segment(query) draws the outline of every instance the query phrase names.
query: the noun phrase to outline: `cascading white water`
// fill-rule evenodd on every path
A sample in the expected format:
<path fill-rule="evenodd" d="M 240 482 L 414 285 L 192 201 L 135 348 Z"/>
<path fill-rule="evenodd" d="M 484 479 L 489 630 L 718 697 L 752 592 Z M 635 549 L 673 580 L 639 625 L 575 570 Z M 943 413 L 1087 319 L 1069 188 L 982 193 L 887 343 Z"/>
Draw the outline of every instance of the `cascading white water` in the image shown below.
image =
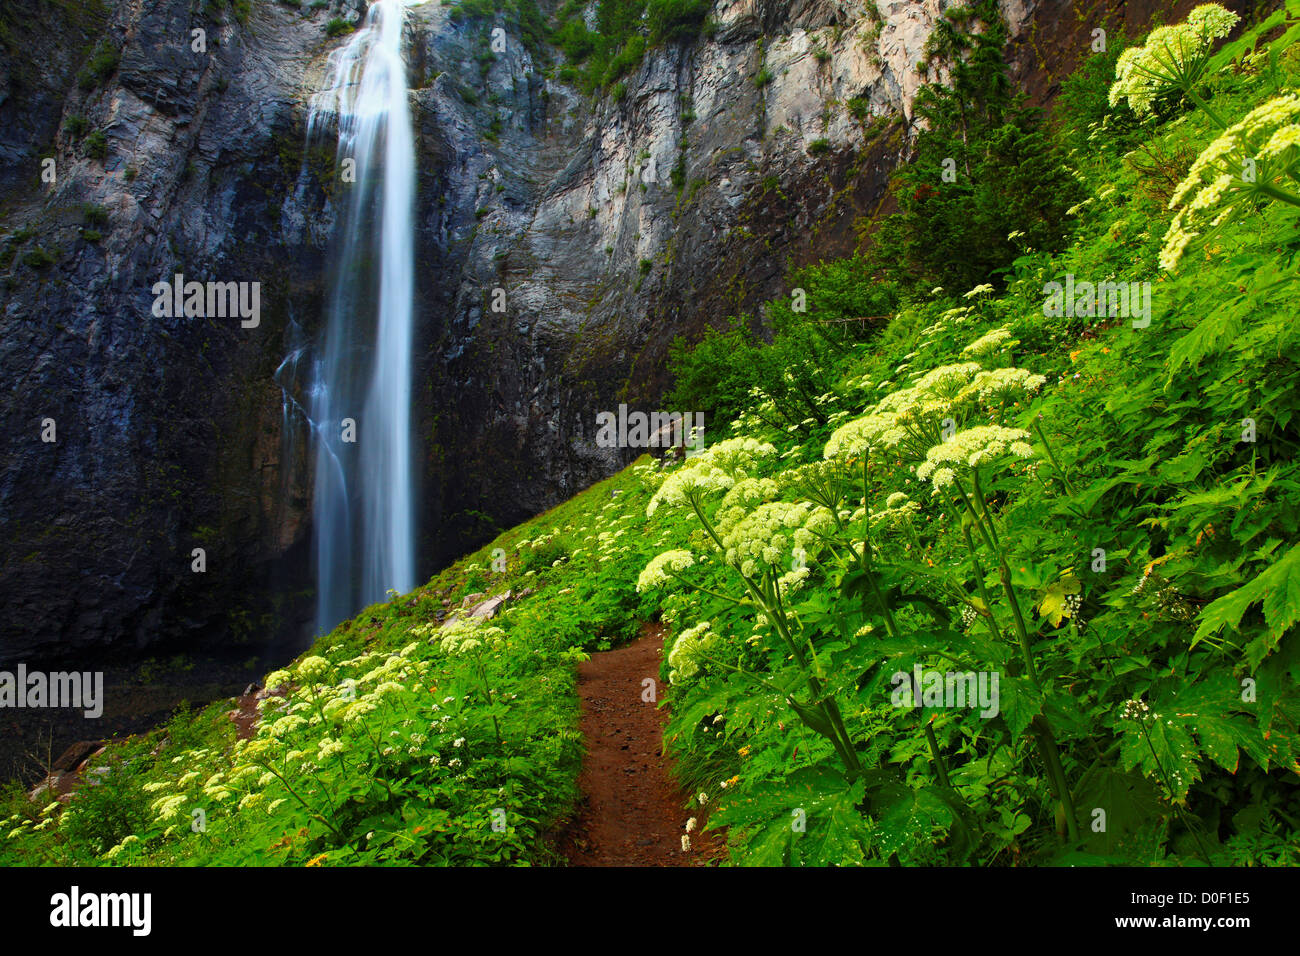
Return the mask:
<path fill-rule="evenodd" d="M 316 443 L 314 514 L 318 585 L 317 628 L 328 629 L 368 604 L 383 600 L 388 589 L 406 592 L 415 586 L 415 542 L 411 434 L 412 349 L 413 339 L 415 153 L 402 44 L 404 9 L 409 0 L 379 0 L 371 5 L 365 25 L 331 59 L 331 86 L 313 98 L 308 123 L 309 140 L 337 128 L 340 179 L 348 193 L 338 221 L 332 293 L 323 338 L 309 388 L 309 417 Z M 351 441 L 345 427 L 348 419 L 356 424 Z"/>

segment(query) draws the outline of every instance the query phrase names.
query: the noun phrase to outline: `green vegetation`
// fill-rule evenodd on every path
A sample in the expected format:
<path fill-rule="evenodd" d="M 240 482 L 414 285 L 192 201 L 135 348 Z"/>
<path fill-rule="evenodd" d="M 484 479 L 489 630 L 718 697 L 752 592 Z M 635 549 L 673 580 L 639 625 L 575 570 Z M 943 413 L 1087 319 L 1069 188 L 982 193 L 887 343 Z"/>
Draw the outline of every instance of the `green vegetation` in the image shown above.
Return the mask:
<path fill-rule="evenodd" d="M 30 268 L 40 270 L 46 269 L 57 261 L 57 256 L 43 247 L 36 246 L 23 253 L 22 262 Z"/>
<path fill-rule="evenodd" d="M 540 60 L 544 55 L 543 46 L 550 38 L 546 19 L 535 0 L 459 0 L 452 8 L 451 16 L 455 22 L 501 23 L 512 29 L 531 55 Z M 491 56 L 487 50 L 488 40 L 486 34 L 482 37 L 484 52 Z"/>
<path fill-rule="evenodd" d="M 704 30 L 712 4 L 711 0 L 648 0 L 646 18 L 652 44 L 692 41 L 700 36 Z"/>
<path fill-rule="evenodd" d="M 120 54 L 118 50 L 106 41 L 100 41 L 87 64 L 78 74 L 78 85 L 84 90 L 89 90 L 98 86 L 108 79 L 117 70 L 120 60 Z"/>
<path fill-rule="evenodd" d="M 84 154 L 88 157 L 101 160 L 107 158 L 108 146 L 106 137 L 102 130 L 93 130 L 83 141 Z"/>
<path fill-rule="evenodd" d="M 534 0 L 459 0 L 451 13 L 456 22 L 475 22 L 484 26 L 501 23 L 516 34 L 535 59 L 546 60 L 549 48 L 562 51 L 565 62 L 558 71 L 559 79 L 576 85 L 588 93 L 613 90 L 615 101 L 622 101 L 627 89 L 620 81 L 639 66 L 649 48 L 659 45 L 690 42 L 711 30 L 707 15 L 712 5 L 708 0 L 597 0 L 594 29 L 589 29 L 583 16 L 587 3 L 565 0 L 548 20 Z M 481 67 L 492 62 L 487 30 L 482 35 Z"/>
<path fill-rule="evenodd" d="M 326 25 L 326 34 L 330 37 L 338 37 L 355 31 L 355 25 L 341 18 L 333 18 Z"/>
<path fill-rule="evenodd" d="M 84 203 L 81 208 L 83 220 L 87 226 L 103 226 L 108 222 L 109 214 L 108 210 L 104 207 L 100 205 L 91 203 Z"/>
<path fill-rule="evenodd" d="M 639 534 L 637 516 L 650 498 L 630 471 L 509 532 L 414 593 L 374 606 L 323 638 L 295 665 L 265 679 L 283 694 L 267 700 L 256 735 L 240 742 L 225 700 L 194 712 L 184 710 L 152 734 L 116 741 L 102 759 L 109 770 L 68 805 L 30 800 L 15 786 L 3 795 L 0 864 L 162 865 L 513 864 L 555 862 L 543 835 L 573 804 L 580 755 L 574 667 L 590 650 L 628 639 L 653 608 L 638 597 L 633 582 L 656 545 Z M 440 623 L 468 595 L 490 586 L 492 592 L 517 594 L 491 622 Z M 599 569 L 614 571 L 621 584 L 596 583 Z M 610 514 L 623 501 L 636 503 L 617 519 Z"/>
<path fill-rule="evenodd" d="M 252 739 L 239 742 L 223 701 L 108 748 L 108 773 L 66 805 L 6 795 L 0 864 L 416 864 L 553 862 L 542 836 L 572 805 L 579 750 L 573 665 L 658 618 L 668 626 L 666 739 L 699 825 L 726 828 L 732 863 L 783 865 L 1300 865 L 1300 343 L 1296 216 L 1300 191 L 1300 59 L 1286 34 L 1250 32 L 1206 57 L 1228 14 L 1199 7 L 1176 48 L 1205 62 L 1184 89 L 1174 77 L 1146 90 L 1127 71 L 1147 62 L 1136 51 L 1079 71 L 1051 123 L 1023 125 L 993 66 L 951 103 L 968 122 L 961 158 L 975 169 L 1030 136 L 1070 173 L 1066 231 L 1051 245 L 1028 241 L 1039 205 L 1008 212 L 1010 251 L 987 258 L 969 286 L 923 288 L 933 264 L 910 259 L 886 282 L 875 254 L 814 265 L 790 276 L 791 293 L 673 350 L 674 407 L 707 412 L 711 445 L 687 457 L 645 460 L 492 542 L 414 592 L 364 610 L 265 683 L 273 689 Z M 492 620 L 446 619 L 475 595 L 512 595 Z M 934 220 L 923 204 L 899 207 L 898 236 Z M 966 31 L 944 40 L 972 52 Z"/>
<path fill-rule="evenodd" d="M 738 863 L 1295 865 L 1300 827 L 1300 634 L 1300 603 L 1289 583 L 1300 559 L 1296 333 L 1285 328 L 1300 299 L 1294 280 L 1300 101 L 1285 92 L 1300 74 L 1288 40 L 1251 54 L 1252 38 L 1225 47 L 1192 91 L 1212 112 L 1158 89 L 1159 110 L 1097 114 L 1116 73 L 1086 66 L 1066 89 L 1055 136 L 1084 196 L 1065 212 L 1073 234 L 1054 252 L 1012 234 L 1017 253 L 1004 267 L 991 259 L 972 288 L 919 290 L 920 274 L 894 288 L 893 320 L 844 351 L 827 346 L 809 360 L 836 373 L 836 384 L 816 399 L 828 422 L 792 421 L 798 410 L 760 385 L 725 440 L 662 479 L 651 519 L 694 526 L 642 573 L 642 591 L 664 595 L 664 616 L 678 634 L 668 658 L 675 686 L 670 740 L 710 825 L 727 824 Z M 790 333 L 789 315 L 769 345 L 725 329 L 676 354 L 680 391 L 711 367 L 721 369 L 719 391 L 757 380 Z M 1129 309 L 1054 308 L 1051 283 L 1150 282 L 1150 324 L 1137 296 Z M 798 278 L 808 295 L 807 326 L 833 330 L 851 291 L 852 263 L 834 263 Z M 950 673 L 1001 677 L 996 715 L 951 700 Z M 968 127 L 973 155 L 1001 141 L 1005 125 Z M 855 270 L 863 299 L 881 288 L 866 259 Z M 1174 182 L 1152 157 L 1186 156 Z M 806 809 L 806 833 L 790 827 L 791 806 Z M 904 207 L 902 225 L 913 229 L 927 212 Z M 1241 176 L 1243 157 L 1257 159 L 1255 180 Z M 1222 171 L 1238 173 L 1225 192 Z"/>
<path fill-rule="evenodd" d="M 214 18 L 221 14 L 222 10 L 228 7 L 237 21 L 242 24 L 246 24 L 251 14 L 253 0 L 202 0 L 201 11 L 207 16 Z"/>
<path fill-rule="evenodd" d="M 877 278 L 922 292 L 936 286 L 964 290 L 986 280 L 997 283 L 1025 244 L 1035 249 L 1060 250 L 1066 238 L 1069 219 L 1065 212 L 1084 197 L 1078 184 L 1066 167 L 1062 152 L 1042 128 L 1037 113 L 1022 106 L 1022 97 L 1012 92 L 1001 56 L 1005 33 L 994 0 L 983 0 L 974 7 L 951 8 L 930 39 L 932 60 L 942 60 L 951 72 L 951 86 L 929 84 L 918 93 L 914 108 L 927 130 L 918 139 L 916 161 L 901 169 L 891 188 L 901 212 L 881 222 L 871 237 Z M 977 22 L 984 28 L 974 33 L 962 32 L 955 17 L 970 30 Z"/>
<path fill-rule="evenodd" d="M 613 88 L 640 64 L 648 48 L 663 44 L 688 42 L 708 30 L 707 16 L 711 3 L 700 0 L 597 0 L 594 29 L 588 29 L 582 13 L 588 4 L 566 0 L 549 20 L 539 10 L 535 0 L 461 0 L 452 15 L 460 19 L 507 23 L 514 28 L 533 57 L 544 58 L 545 48 L 561 50 L 566 61 L 559 71 L 560 78 L 590 93 Z"/>

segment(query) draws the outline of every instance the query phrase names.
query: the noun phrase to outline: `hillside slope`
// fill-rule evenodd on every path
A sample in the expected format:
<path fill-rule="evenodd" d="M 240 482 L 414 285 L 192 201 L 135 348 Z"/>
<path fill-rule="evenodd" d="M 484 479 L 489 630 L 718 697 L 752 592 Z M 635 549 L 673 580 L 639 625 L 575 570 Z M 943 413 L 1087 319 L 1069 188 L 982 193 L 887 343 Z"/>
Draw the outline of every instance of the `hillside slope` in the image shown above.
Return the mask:
<path fill-rule="evenodd" d="M 910 296 L 884 329 L 823 360 L 837 372 L 814 417 L 775 427 L 783 397 L 755 395 L 728 438 L 684 459 L 643 460 L 457 562 L 420 590 L 363 611 L 286 670 L 268 676 L 260 723 L 244 741 L 220 704 L 108 749 L 71 802 L 10 797 L 0 862 L 304 864 L 554 862 L 546 834 L 572 805 L 580 749 L 573 667 L 588 653 L 630 639 L 644 621 L 661 619 L 673 632 L 660 676 L 672 717 L 665 739 L 701 824 L 726 827 L 734 862 L 756 864 L 1295 865 L 1300 827 L 1300 484 L 1295 263 L 1300 9 L 1222 48 L 1189 96 L 1150 100 L 1138 84 L 1107 105 L 1118 48 L 1069 85 L 1067 119 L 1054 130 L 1087 197 L 1069 210 L 1071 239 L 1060 253 L 1023 248 L 1000 283 Z M 816 321 L 854 284 L 875 282 L 860 260 L 844 260 L 805 277 Z M 1192 162 L 1208 153 L 1257 172 L 1234 192 Z M 1137 283 L 1130 298 L 1088 298 L 1082 283 Z M 977 699 L 952 699 L 953 677 L 968 674 Z"/>

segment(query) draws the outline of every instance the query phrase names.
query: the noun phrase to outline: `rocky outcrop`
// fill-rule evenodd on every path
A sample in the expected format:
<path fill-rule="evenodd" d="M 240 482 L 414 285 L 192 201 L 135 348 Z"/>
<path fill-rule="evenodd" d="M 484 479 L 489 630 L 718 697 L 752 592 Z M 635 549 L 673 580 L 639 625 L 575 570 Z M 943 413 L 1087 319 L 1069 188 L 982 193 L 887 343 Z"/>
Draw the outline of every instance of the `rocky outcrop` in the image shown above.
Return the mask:
<path fill-rule="evenodd" d="M 305 490 L 282 484 L 281 395 L 273 377 L 282 356 L 285 325 L 319 310 L 323 241 L 304 240 L 283 221 L 284 197 L 293 191 L 303 156 L 302 99 L 329 44 L 322 17 L 306 18 L 284 6 L 257 3 L 245 24 L 227 14 L 208 16 L 189 0 L 118 4 L 82 68 L 84 81 L 67 80 L 56 123 L 34 118 L 30 126 L 51 136 L 13 144 L 8 172 L 19 184 L 7 215 L 3 299 L 0 303 L 0 365 L 11 383 L 0 405 L 0 511 L 5 525 L 0 553 L 0 656 L 9 659 L 112 642 L 142 645 L 170 636 L 254 639 L 273 629 L 276 608 L 268 599 L 277 561 L 303 546 Z M 201 281 L 260 281 L 262 312 L 257 328 L 243 328 L 237 319 L 155 316 L 153 286 L 179 273 Z M 285 590 L 307 587 L 302 573 L 279 582 Z"/>
<path fill-rule="evenodd" d="M 291 412 L 306 370 L 280 363 L 318 330 L 339 179 L 330 149 L 306 147 L 306 100 L 323 82 L 331 19 L 357 20 L 363 0 L 331 0 L 326 8 L 212 0 L 105 0 L 104 7 L 19 0 L 13 9 L 43 21 L 52 40 L 26 50 L 6 43 L 0 62 L 0 150 L 8 192 L 0 260 L 0 365 L 12 385 L 0 401 L 0 661 L 99 644 L 255 639 L 304 623 L 296 611 L 309 583 L 311 473 L 301 424 Z M 669 342 L 783 293 L 789 267 L 854 251 L 854 220 L 877 209 L 891 171 L 906 154 L 925 43 L 947 0 L 718 0 L 712 36 L 650 50 L 619 97 L 583 97 L 506 28 L 504 53 L 480 58 L 492 22 L 457 20 L 438 2 L 409 9 L 408 48 L 419 155 L 419 432 L 423 573 L 611 472 L 630 452 L 596 447 L 595 415 L 622 402 L 652 410 L 663 395 Z M 1087 26 L 1130 1 L 1081 12 L 1059 0 L 1003 0 L 1017 75 L 1044 100 L 1067 65 L 1086 51 Z M 152 286 L 179 273 L 192 280 L 261 283 L 261 321 L 154 315 Z M 55 159 L 56 181 L 41 180 L 44 157 Z"/>

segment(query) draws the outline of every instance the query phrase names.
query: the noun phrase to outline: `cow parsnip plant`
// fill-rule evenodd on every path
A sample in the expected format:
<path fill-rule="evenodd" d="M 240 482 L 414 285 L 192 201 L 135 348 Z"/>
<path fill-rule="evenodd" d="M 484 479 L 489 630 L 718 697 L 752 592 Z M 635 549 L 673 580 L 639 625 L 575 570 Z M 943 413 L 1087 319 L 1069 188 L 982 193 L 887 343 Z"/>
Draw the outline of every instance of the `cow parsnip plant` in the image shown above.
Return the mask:
<path fill-rule="evenodd" d="M 1157 284 L 1158 320 L 1143 330 L 1104 316 L 1044 317 L 1043 285 L 1068 273 L 1106 281 L 1156 277 L 1169 202 L 1161 168 L 1125 160 L 1134 140 L 1118 139 L 1075 161 L 1093 196 L 1077 209 L 1080 236 L 1066 253 L 1052 257 L 1027 248 L 1003 297 L 980 290 L 905 306 L 827 406 L 829 427 L 794 437 L 749 414 L 737 419 L 736 433 L 777 446 L 776 464 L 762 474 L 786 499 L 799 500 L 791 479 L 821 442 L 842 491 L 801 496 L 861 522 L 868 502 L 886 502 L 870 546 L 853 551 L 875 572 L 846 590 L 844 567 L 819 558 L 789 614 L 809 646 L 801 665 L 752 606 L 736 613 L 704 593 L 677 593 L 664 604 L 686 636 L 693 621 L 708 620 L 708 648 L 682 687 L 669 738 L 691 768 L 686 782 L 737 835 L 737 862 L 833 863 L 910 862 L 1247 862 L 1240 848 L 1256 847 L 1252 863 L 1296 862 L 1295 850 L 1274 854 L 1278 830 L 1297 834 L 1300 728 L 1296 509 L 1300 475 L 1289 456 L 1296 442 L 1294 232 L 1283 202 L 1237 205 L 1192 272 Z M 918 663 L 928 667 L 991 668 L 1003 673 L 1003 713 L 989 722 L 962 711 L 912 712 L 889 706 L 882 676 Z M 1276 116 L 1278 92 L 1297 71 L 1285 37 L 1263 55 L 1274 69 L 1198 70 L 1199 84 L 1222 116 Z M 830 740 L 793 714 L 787 693 L 808 669 L 825 676 L 862 770 L 855 776 Z M 1145 127 L 1146 151 L 1200 153 L 1223 133 L 1221 124 L 1200 110 L 1184 121 Z M 954 401 L 976 373 L 969 364 L 1017 383 L 1003 407 L 962 418 Z M 680 576 L 723 590 L 734 570 L 697 561 Z M 915 394 L 928 369 L 940 372 L 941 395 Z M 1284 125 L 1274 121 L 1254 138 L 1266 144 Z M 845 474 L 865 465 L 865 482 Z M 1022 441 L 1033 457 L 1012 453 Z"/>

